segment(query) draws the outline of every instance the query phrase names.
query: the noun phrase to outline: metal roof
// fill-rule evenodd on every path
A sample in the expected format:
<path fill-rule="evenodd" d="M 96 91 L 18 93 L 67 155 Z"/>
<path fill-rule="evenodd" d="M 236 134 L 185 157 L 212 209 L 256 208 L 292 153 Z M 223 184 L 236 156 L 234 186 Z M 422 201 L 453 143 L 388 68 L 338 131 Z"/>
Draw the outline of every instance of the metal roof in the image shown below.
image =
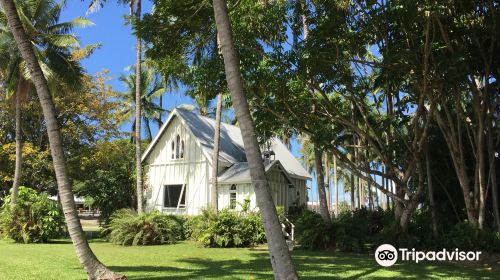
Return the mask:
<path fill-rule="evenodd" d="M 202 116 L 186 110 L 177 108 L 173 110 L 167 121 L 163 125 L 156 136 L 143 154 L 142 161 L 144 161 L 157 143 L 173 118 L 178 117 L 182 123 L 186 126 L 196 139 L 206 157 L 211 163 L 214 143 L 215 120 L 207 117 Z M 248 166 L 244 149 L 240 128 L 226 123 L 221 123 L 219 158 L 220 163 L 226 166 L 231 166 L 231 168 L 225 171 L 237 172 L 235 171 L 245 172 L 243 168 L 245 164 Z M 281 164 L 290 176 L 310 179 L 311 176 L 298 161 L 283 143 L 277 138 L 270 139 L 270 150 L 275 151 L 275 159 L 280 161 Z"/>
<path fill-rule="evenodd" d="M 236 183 L 251 182 L 250 172 L 250 168 L 248 162 L 239 162 L 234 164 L 228 169 L 223 172 L 219 175 L 217 179 L 219 183 L 226 183 L 231 184 Z M 266 172 L 273 166 L 272 162 L 265 163 L 265 170 Z"/>
<path fill-rule="evenodd" d="M 177 109 L 176 112 L 180 117 L 182 121 L 189 129 L 198 141 L 203 151 L 207 156 L 211 162 L 213 157 L 214 137 L 216 123 L 214 119 L 198 115 L 187 110 Z M 237 127 L 221 122 L 219 153 L 219 161 L 232 164 L 236 162 L 247 162 L 240 129 Z"/>

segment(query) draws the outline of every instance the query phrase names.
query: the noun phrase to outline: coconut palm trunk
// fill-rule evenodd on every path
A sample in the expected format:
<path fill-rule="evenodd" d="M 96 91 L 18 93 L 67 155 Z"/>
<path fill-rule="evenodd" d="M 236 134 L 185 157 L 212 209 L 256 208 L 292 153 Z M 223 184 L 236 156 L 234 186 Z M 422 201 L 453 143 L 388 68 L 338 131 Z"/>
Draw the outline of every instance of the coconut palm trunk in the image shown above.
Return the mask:
<path fill-rule="evenodd" d="M 20 73 L 18 80 L 18 82 L 15 94 L 15 168 L 14 175 L 13 184 L 11 192 L 11 205 L 14 205 L 16 202 L 18 194 L 18 190 L 20 185 L 22 170 L 22 144 L 23 146 L 22 137 L 22 130 L 21 123 L 22 125 L 21 116 L 21 100 L 23 95 L 24 97 L 26 93 L 29 89 L 29 83 L 24 79 Z"/>
<path fill-rule="evenodd" d="M 117 274 L 110 270 L 99 261 L 90 248 L 77 215 L 73 194 L 72 187 L 70 182 L 62 145 L 62 141 L 56 117 L 55 107 L 52 100 L 47 83 L 30 42 L 22 25 L 13 0 L 0 0 L 6 14 L 8 23 L 22 56 L 26 63 L 29 70 L 39 98 L 46 124 L 49 141 L 59 193 L 67 227 L 78 257 L 88 275 L 88 279 L 126 279 L 126 277 Z"/>
<path fill-rule="evenodd" d="M 239 59 L 235 50 L 229 17 L 225 0 L 213 0 L 214 12 L 217 30 L 220 40 L 223 57 L 227 83 L 232 99 L 237 119 L 240 125 L 244 144 L 245 152 L 250 168 L 250 173 L 252 182 L 256 195 L 257 202 L 261 212 L 269 249 L 275 279 L 298 279 L 288 248 L 283 235 L 264 169 L 262 157 L 253 122 L 243 88 L 243 82 L 240 71 Z"/>
<path fill-rule="evenodd" d="M 214 135 L 214 143 L 212 159 L 212 167 L 211 190 L 211 205 L 215 212 L 219 211 L 218 210 L 218 204 L 217 181 L 218 169 L 219 157 L 220 135 L 221 121 L 222 99 L 222 94 L 218 94 L 217 98 L 216 113 L 216 123 Z"/>
<path fill-rule="evenodd" d="M 135 101 L 135 146 L 136 168 L 136 180 L 137 210 L 138 214 L 143 213 L 143 199 L 142 176 L 141 153 L 141 81 L 142 45 L 141 39 L 137 36 L 136 42 L 136 46 L 135 81 L 135 90 L 136 94 Z M 140 21 L 141 17 L 141 0 L 136 0 L 136 8 L 135 12 L 136 20 Z"/>

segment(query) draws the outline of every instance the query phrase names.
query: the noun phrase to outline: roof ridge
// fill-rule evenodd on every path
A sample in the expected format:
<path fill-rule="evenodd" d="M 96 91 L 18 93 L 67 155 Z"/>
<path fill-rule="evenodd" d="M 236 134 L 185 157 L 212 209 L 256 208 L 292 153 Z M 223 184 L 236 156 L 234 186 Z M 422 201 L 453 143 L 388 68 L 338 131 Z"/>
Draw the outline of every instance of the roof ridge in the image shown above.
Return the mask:
<path fill-rule="evenodd" d="M 189 113 L 196 115 L 207 120 L 214 121 L 214 122 L 217 121 L 213 118 L 199 114 L 196 113 L 191 110 L 188 110 L 184 108 L 175 108 L 178 110 L 182 110 Z M 241 129 L 239 126 L 233 125 L 228 123 L 221 120 L 221 124 L 234 128 Z"/>

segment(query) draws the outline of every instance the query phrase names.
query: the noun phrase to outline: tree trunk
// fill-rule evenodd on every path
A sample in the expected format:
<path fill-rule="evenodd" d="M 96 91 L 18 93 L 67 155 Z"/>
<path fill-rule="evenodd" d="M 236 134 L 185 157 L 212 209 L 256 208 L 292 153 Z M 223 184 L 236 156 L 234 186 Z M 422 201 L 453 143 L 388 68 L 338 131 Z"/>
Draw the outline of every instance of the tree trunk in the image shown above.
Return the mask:
<path fill-rule="evenodd" d="M 433 236 L 436 240 L 439 238 L 438 224 L 437 219 L 436 206 L 434 196 L 432 177 L 431 167 L 430 162 L 430 154 L 428 148 L 426 148 L 426 156 L 425 154 L 426 160 L 427 182 L 429 199 L 430 205 L 432 226 Z"/>
<path fill-rule="evenodd" d="M 23 143 L 22 139 L 21 116 L 21 101 L 22 97 L 26 95 L 26 93 L 29 89 L 29 84 L 20 73 L 18 80 L 17 88 L 15 94 L 15 169 L 14 173 L 13 184 L 11 192 L 11 205 L 15 205 L 17 199 L 22 173 L 22 147 Z"/>
<path fill-rule="evenodd" d="M 211 190 L 211 206 L 216 213 L 218 210 L 218 202 L 217 183 L 218 167 L 219 157 L 220 135 L 221 120 L 222 100 L 222 94 L 219 93 L 217 97 L 216 116 L 216 123 L 214 135 L 214 143 L 212 159 L 212 167 Z"/>
<path fill-rule="evenodd" d="M 222 52 L 224 60 L 224 65 L 228 87 L 232 98 L 237 119 L 240 125 L 244 144 L 245 152 L 250 168 L 250 173 L 257 200 L 258 205 L 261 211 L 265 231 L 269 248 L 271 262 L 276 279 L 298 279 L 289 251 L 288 247 L 283 236 L 281 226 L 277 216 L 276 208 L 273 201 L 266 176 L 260 149 L 255 130 L 243 88 L 243 83 L 240 71 L 239 59 L 235 50 L 229 17 L 225 0 L 213 0 L 213 4 L 217 31 L 220 39 Z"/>
<path fill-rule="evenodd" d="M 498 190 L 495 159 L 495 151 L 493 135 L 493 128 L 490 120 L 489 124 L 488 133 L 488 145 L 489 165 L 490 171 L 489 173 L 492 192 L 493 211 L 494 219 L 497 231 L 500 231 L 500 218 L 499 211 Z"/>
<path fill-rule="evenodd" d="M 417 163 L 418 175 L 418 186 L 416 192 L 409 198 L 408 202 L 404 204 L 400 203 L 401 207 L 400 209 L 396 208 L 395 213 L 396 221 L 399 221 L 401 232 L 406 233 L 408 230 L 410 219 L 412 215 L 415 211 L 421 195 L 424 189 L 425 179 L 423 164 L 422 160 L 419 158 Z M 400 214 L 396 211 L 400 211 Z"/>
<path fill-rule="evenodd" d="M 385 195 L 386 199 L 386 210 L 391 210 L 391 198 L 387 195 Z M 385 189 L 388 191 L 392 191 L 389 186 L 389 179 L 387 178 L 383 178 L 381 179 L 385 181 Z M 384 173 L 387 174 L 388 172 L 388 168 L 384 166 Z"/>
<path fill-rule="evenodd" d="M 403 203 L 402 203 L 399 201 L 393 200 L 392 203 L 395 219 L 397 220 L 401 219 L 402 215 L 403 215 L 404 209 Z M 396 190 L 396 195 L 401 198 L 401 190 L 400 192 L 401 187 L 400 187 L 396 184 L 392 184 L 391 182 L 391 189 L 395 188 Z M 403 196 L 404 198 L 404 193 Z"/>
<path fill-rule="evenodd" d="M 368 203 L 368 208 L 371 210 L 375 209 L 373 207 L 374 204 L 373 201 L 373 197 L 372 192 L 371 183 L 369 180 L 365 180 L 366 182 L 367 187 Z M 364 159 L 367 170 L 371 169 L 370 168 L 370 164 L 368 151 L 365 151 L 365 155 L 364 153 L 365 158 Z M 368 177 L 372 176 L 368 173 L 365 175 Z M 368 143 L 366 142 L 365 141 L 365 145 L 368 146 Z"/>
<path fill-rule="evenodd" d="M 329 213 L 331 210 L 331 199 L 330 180 L 329 172 L 330 170 L 328 156 L 326 153 L 325 158 L 325 185 L 326 195 L 327 209 Z"/>
<path fill-rule="evenodd" d="M 484 125 L 483 121 L 485 116 L 481 116 L 482 118 L 479 122 L 479 126 L 477 134 L 477 149 L 476 154 L 478 158 L 478 164 L 476 167 L 478 174 L 479 191 L 478 220 L 478 225 L 479 229 L 483 229 L 486 217 L 486 202 L 487 196 L 486 187 L 488 179 L 486 175 L 485 140 Z M 484 107 L 480 109 L 485 110 Z"/>
<path fill-rule="evenodd" d="M 322 163 L 322 153 L 319 147 L 318 148 L 315 143 L 314 148 L 315 160 L 317 179 L 316 177 L 319 205 L 319 212 L 328 229 L 331 227 L 331 219 L 328 211 L 326 193 L 324 183 L 324 171 Z"/>
<path fill-rule="evenodd" d="M 163 92 L 159 97 L 159 104 L 160 110 L 158 120 L 158 132 L 163 124 L 162 118 L 163 110 Z"/>
<path fill-rule="evenodd" d="M 452 160 L 453 166 L 458 178 L 465 204 L 468 222 L 475 228 L 479 228 L 478 219 L 476 215 L 478 211 L 474 204 L 475 199 L 472 191 L 467 170 L 468 166 L 466 162 L 462 140 L 461 123 L 457 116 L 456 128 L 452 128 L 456 125 L 449 121 L 445 123 L 445 119 L 451 120 L 449 117 L 443 117 L 439 111 L 435 111 L 435 119 L 445 139 Z"/>
<path fill-rule="evenodd" d="M 356 208 L 359 209 L 361 208 L 361 203 L 360 188 L 361 178 L 360 180 L 359 176 L 355 176 L 355 186 L 354 186 L 355 196 Z M 358 145 L 358 141 L 357 137 L 354 137 L 354 161 L 356 165 L 359 164 L 359 155 L 357 145 Z M 355 121 L 355 114 L 353 109 L 353 118 Z"/>
<path fill-rule="evenodd" d="M 333 155 L 334 175 L 334 180 L 335 198 L 335 215 L 337 216 L 339 212 L 338 213 L 339 207 L 338 208 L 339 199 L 339 195 L 338 180 L 337 161 L 336 157 L 337 156 Z"/>
<path fill-rule="evenodd" d="M 351 170 L 350 190 L 350 204 L 351 211 L 354 211 L 356 209 L 355 200 L 355 179 L 354 175 Z"/>
<path fill-rule="evenodd" d="M 21 54 L 27 65 L 38 95 L 46 124 L 50 147 L 62 206 L 68 231 L 80 261 L 87 273 L 89 279 L 126 279 L 126 277 L 117 274 L 111 271 L 99 261 L 90 248 L 86 239 L 76 212 L 72 188 L 69 178 L 62 146 L 62 141 L 56 117 L 55 107 L 51 98 L 47 82 L 39 65 L 30 41 L 29 40 L 22 25 L 13 0 L 0 0 L 3 6 L 9 25 Z"/>
<path fill-rule="evenodd" d="M 141 39 L 137 36 L 136 43 L 136 48 L 135 83 L 135 110 L 135 146 L 136 168 L 136 181 L 137 203 L 137 211 L 139 214 L 143 213 L 143 196 L 142 179 L 141 148 L 141 74 L 142 58 L 141 60 L 142 52 L 142 44 Z M 141 0 L 137 0 L 136 5 L 137 3 L 135 14 L 136 20 L 141 21 Z"/>
<path fill-rule="evenodd" d="M 368 201 L 369 209 L 372 210 L 374 209 L 373 196 L 371 185 L 372 184 L 368 181 L 367 180 L 368 196 Z"/>

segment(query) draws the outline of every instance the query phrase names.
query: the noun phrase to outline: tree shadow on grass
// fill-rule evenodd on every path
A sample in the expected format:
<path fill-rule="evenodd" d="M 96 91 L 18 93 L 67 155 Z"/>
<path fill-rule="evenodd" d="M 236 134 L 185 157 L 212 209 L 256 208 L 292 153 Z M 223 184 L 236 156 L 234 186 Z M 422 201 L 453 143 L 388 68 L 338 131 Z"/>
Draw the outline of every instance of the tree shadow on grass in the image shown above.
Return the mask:
<path fill-rule="evenodd" d="M 484 271 L 457 269 L 457 266 L 445 264 L 425 263 L 416 264 L 412 263 L 399 263 L 389 268 L 380 267 L 371 256 L 363 255 L 340 253 L 316 252 L 303 250 L 293 251 L 293 259 L 301 279 L 336 279 L 340 278 L 347 279 L 398 279 L 402 278 L 409 279 L 427 279 L 431 278 L 438 279 L 449 277 L 461 279 L 494 279 L 495 272 L 488 273 Z M 150 279 L 159 280 L 182 279 L 218 279 L 223 277 L 233 279 L 273 279 L 272 271 L 268 253 L 264 252 L 251 251 L 249 260 L 241 260 L 235 259 L 227 260 L 216 260 L 209 258 L 181 258 L 175 261 L 181 263 L 183 267 L 163 266 L 113 266 L 112 269 L 125 274 L 131 273 L 130 279 L 139 279 L 143 280 Z"/>

